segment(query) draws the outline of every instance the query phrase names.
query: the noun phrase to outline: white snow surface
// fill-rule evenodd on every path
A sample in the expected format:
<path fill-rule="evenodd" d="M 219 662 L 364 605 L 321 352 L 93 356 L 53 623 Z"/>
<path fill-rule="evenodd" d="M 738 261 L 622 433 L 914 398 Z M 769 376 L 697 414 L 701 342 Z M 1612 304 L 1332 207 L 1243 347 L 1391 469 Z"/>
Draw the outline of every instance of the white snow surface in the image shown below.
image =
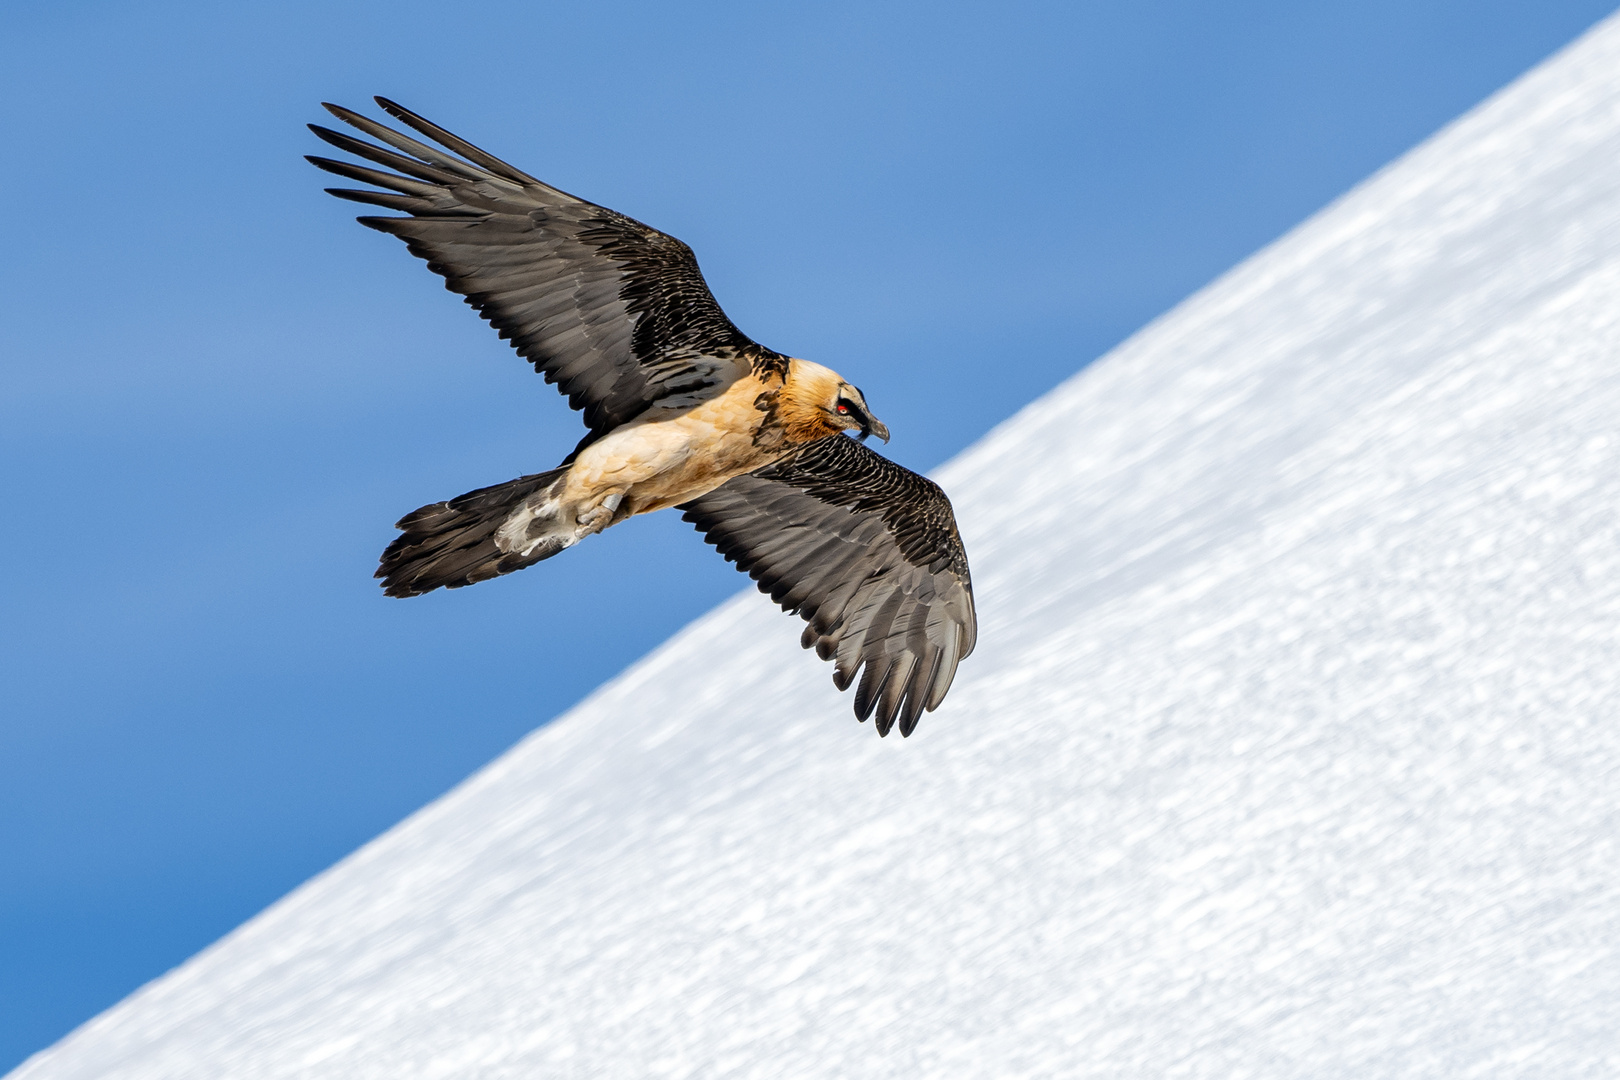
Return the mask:
<path fill-rule="evenodd" d="M 437 802 L 18 1069 L 14 1078 L 723 1077 L 1607 1077 L 1620 1074 L 1620 20 L 1612 19 L 1007 423 L 944 469 L 977 575 L 981 639 L 946 703 L 906 742 L 855 724 L 823 665 L 797 648 L 798 625 L 753 591 L 721 607 Z"/>

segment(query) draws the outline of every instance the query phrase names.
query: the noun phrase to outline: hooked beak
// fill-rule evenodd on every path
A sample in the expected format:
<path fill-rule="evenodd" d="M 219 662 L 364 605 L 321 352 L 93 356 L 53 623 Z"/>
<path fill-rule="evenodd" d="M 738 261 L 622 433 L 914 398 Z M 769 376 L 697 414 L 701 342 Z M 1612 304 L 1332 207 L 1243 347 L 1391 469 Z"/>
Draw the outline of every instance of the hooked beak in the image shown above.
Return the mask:
<path fill-rule="evenodd" d="M 868 416 L 867 421 L 861 428 L 860 437 L 863 442 L 870 435 L 875 434 L 886 443 L 890 441 L 890 433 L 888 427 L 873 417 Z"/>

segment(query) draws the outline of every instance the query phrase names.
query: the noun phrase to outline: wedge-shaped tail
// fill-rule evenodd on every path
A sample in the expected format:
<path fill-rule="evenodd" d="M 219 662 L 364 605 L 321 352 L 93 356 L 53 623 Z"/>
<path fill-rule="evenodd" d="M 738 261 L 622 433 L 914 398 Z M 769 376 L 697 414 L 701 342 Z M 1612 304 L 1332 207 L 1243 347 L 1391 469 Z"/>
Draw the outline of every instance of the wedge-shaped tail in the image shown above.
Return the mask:
<path fill-rule="evenodd" d="M 563 519 L 555 501 L 568 469 L 563 468 L 472 491 L 450 500 L 421 507 L 395 524 L 403 532 L 386 548 L 376 573 L 388 596 L 406 597 L 419 595 L 440 587 L 459 588 L 521 569 L 557 553 L 576 541 L 571 522 Z"/>

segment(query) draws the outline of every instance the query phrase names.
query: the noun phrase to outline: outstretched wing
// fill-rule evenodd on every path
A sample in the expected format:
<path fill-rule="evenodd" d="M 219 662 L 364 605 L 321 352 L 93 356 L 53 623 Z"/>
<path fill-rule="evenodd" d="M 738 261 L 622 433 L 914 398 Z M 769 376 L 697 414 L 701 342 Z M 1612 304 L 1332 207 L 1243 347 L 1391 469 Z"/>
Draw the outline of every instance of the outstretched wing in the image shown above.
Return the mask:
<path fill-rule="evenodd" d="M 958 663 L 975 648 L 976 624 L 969 569 L 949 501 L 938 486 L 843 435 L 833 435 L 753 473 L 740 476 L 682 507 L 710 543 L 747 573 L 786 610 L 806 618 L 802 644 L 835 663 L 834 684 L 845 690 L 864 665 L 853 705 L 863 723 L 876 708 L 878 733 L 885 736 L 897 718 L 902 736 L 909 736 L 923 710 L 934 710 L 945 697 Z"/>
<path fill-rule="evenodd" d="M 702 400 L 747 373 L 754 362 L 780 362 L 781 358 L 753 343 L 729 321 L 710 293 L 690 248 L 679 240 L 621 214 L 577 198 L 541 182 L 381 96 L 381 108 L 439 146 L 429 145 L 337 105 L 324 106 L 342 121 L 387 145 L 381 146 L 316 125 L 309 126 L 323 141 L 392 171 L 312 156 L 307 159 L 323 170 L 386 190 L 327 189 L 338 197 L 403 212 L 405 217 L 360 217 L 361 224 L 398 236 L 549 380 L 558 384 L 574 408 L 583 410 L 592 437 L 613 429 L 654 404 Z"/>

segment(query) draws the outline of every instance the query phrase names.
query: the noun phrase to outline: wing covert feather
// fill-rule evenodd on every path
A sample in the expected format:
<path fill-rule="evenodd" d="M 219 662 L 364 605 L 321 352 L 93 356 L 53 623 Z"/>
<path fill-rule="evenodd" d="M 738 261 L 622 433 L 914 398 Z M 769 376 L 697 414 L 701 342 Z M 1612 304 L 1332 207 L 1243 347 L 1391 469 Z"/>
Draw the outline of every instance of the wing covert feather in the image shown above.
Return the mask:
<path fill-rule="evenodd" d="M 862 722 L 875 712 L 877 730 L 884 736 L 897 721 L 902 736 L 909 736 L 922 712 L 939 706 L 961 661 L 974 649 L 976 622 L 968 565 L 948 499 L 938 486 L 844 435 L 820 440 L 770 466 L 734 479 L 682 507 L 685 519 L 696 524 L 706 540 L 753 578 L 782 608 L 807 620 L 801 643 L 834 663 L 834 684 L 845 690 L 860 676 L 853 706 Z"/>

